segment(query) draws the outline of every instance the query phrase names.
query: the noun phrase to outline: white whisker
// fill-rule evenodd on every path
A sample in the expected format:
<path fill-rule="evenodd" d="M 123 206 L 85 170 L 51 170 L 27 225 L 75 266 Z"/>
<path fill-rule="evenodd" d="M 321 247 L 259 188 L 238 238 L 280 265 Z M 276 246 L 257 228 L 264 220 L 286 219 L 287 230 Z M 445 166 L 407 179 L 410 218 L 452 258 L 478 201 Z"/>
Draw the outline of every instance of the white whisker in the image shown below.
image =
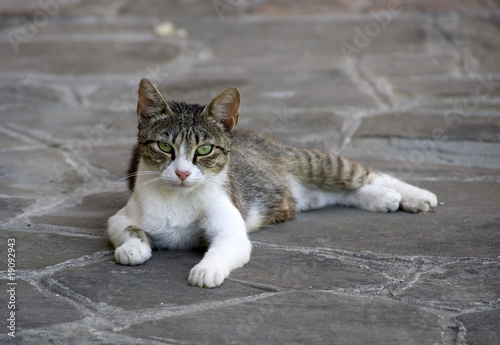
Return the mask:
<path fill-rule="evenodd" d="M 141 188 L 142 188 L 149 184 L 154 184 L 158 183 L 158 186 L 161 186 L 163 182 L 162 178 L 159 175 L 158 177 L 152 178 L 147 180 L 143 182 L 138 185 L 135 185 L 134 188 L 129 191 L 120 202 L 122 202 L 130 197 L 130 195 Z"/>
<path fill-rule="evenodd" d="M 162 172 L 156 171 L 138 171 L 131 173 L 124 176 L 117 181 L 120 182 L 126 180 L 131 177 L 144 176 L 151 176 L 158 175 Z"/>

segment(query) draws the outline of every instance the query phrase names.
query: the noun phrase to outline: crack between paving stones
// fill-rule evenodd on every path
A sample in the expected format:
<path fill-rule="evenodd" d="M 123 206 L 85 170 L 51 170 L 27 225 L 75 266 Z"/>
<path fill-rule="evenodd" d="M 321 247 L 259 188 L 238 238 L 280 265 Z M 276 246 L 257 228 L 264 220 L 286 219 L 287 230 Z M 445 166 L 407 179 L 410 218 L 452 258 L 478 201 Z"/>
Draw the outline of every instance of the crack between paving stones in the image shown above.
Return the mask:
<path fill-rule="evenodd" d="M 327 258 L 341 260 L 354 267 L 367 266 L 374 273 L 382 275 L 388 282 L 387 284 L 359 286 L 351 288 L 341 288 L 328 291 L 353 296 L 369 296 L 413 304 L 420 307 L 449 312 L 460 313 L 470 309 L 479 307 L 486 310 L 496 309 L 496 301 L 476 302 L 468 303 L 464 305 L 451 302 L 407 300 L 399 298 L 400 294 L 414 286 L 419 280 L 422 274 L 426 274 L 450 265 L 461 263 L 497 263 L 496 259 L 461 257 L 428 257 L 424 256 L 408 257 L 385 254 L 381 255 L 369 252 L 363 253 L 358 253 L 332 249 L 296 247 L 284 246 L 253 241 L 254 248 L 289 251 L 309 255 L 321 256 Z"/>
<path fill-rule="evenodd" d="M 330 293 L 344 296 L 359 297 L 363 297 L 376 298 L 391 301 L 396 301 L 390 297 L 387 290 L 391 283 L 386 283 L 388 284 L 372 285 L 374 284 L 357 286 L 356 287 L 340 288 L 325 290 L 314 290 L 317 291 L 326 292 Z"/>
<path fill-rule="evenodd" d="M 456 340 L 454 345 L 467 345 L 467 342 L 465 338 L 467 333 L 467 330 L 462 322 L 458 321 L 455 317 L 454 321 L 457 323 L 458 327 L 456 336 Z"/>
<path fill-rule="evenodd" d="M 269 292 L 281 292 L 285 290 L 281 288 L 273 285 L 257 283 L 245 280 L 236 279 L 229 276 L 226 280 L 254 288 L 264 291 Z"/>
<path fill-rule="evenodd" d="M 500 183 L 500 176 L 496 175 L 486 175 L 484 176 L 469 177 L 457 176 L 450 176 L 452 177 L 444 176 L 420 177 L 416 178 L 412 178 L 412 180 L 417 181 L 441 182 L 462 182 L 466 183 L 479 182 L 491 182 Z"/>
<path fill-rule="evenodd" d="M 421 274 L 426 272 L 428 271 L 423 269 L 423 263 L 419 262 L 415 268 L 413 272 L 412 272 L 398 285 L 396 285 L 394 289 L 390 289 L 390 296 L 396 300 L 400 300 L 398 297 L 398 295 L 410 288 L 412 288 L 415 283 L 419 280 Z"/>
<path fill-rule="evenodd" d="M 68 164 L 82 177 L 85 183 L 92 183 L 109 180 L 111 181 L 111 175 L 107 170 L 96 168 L 80 155 L 71 147 L 67 145 L 63 145 L 60 152 L 63 156 Z"/>
<path fill-rule="evenodd" d="M 332 153 L 339 154 L 343 152 L 347 147 L 350 143 L 352 138 L 356 133 L 362 124 L 362 118 L 359 114 L 355 114 L 351 116 L 353 117 L 344 116 L 344 120 L 342 125 L 341 134 L 341 143 L 339 149 Z"/>
<path fill-rule="evenodd" d="M 354 73 L 349 73 L 349 76 L 354 77 L 353 81 L 361 90 L 365 89 L 384 110 L 389 110 L 394 108 L 394 104 L 392 92 L 392 88 L 389 83 L 389 82 L 384 79 L 379 78 L 378 82 L 375 78 L 362 63 L 360 59 L 357 56 L 354 61 L 353 67 Z M 382 85 L 382 79 L 386 83 Z"/>
<path fill-rule="evenodd" d="M 18 334 L 16 331 L 16 336 L 25 340 L 30 338 L 37 339 L 46 339 L 52 335 L 57 334 L 59 340 L 67 341 L 74 338 L 76 330 L 81 336 L 82 332 L 83 327 L 93 341 L 92 344 L 94 344 L 96 340 L 104 340 L 106 344 L 116 344 L 131 345 L 144 344 L 144 339 L 135 337 L 125 334 L 115 333 L 109 330 L 104 330 L 88 327 L 86 321 L 79 320 L 77 321 L 59 323 L 37 328 L 20 330 Z M 149 345 L 174 344 L 184 344 L 181 342 L 171 342 L 164 340 L 160 341 L 150 340 L 146 343 Z M 0 344 L 3 339 L 11 339 L 5 334 L 0 334 Z M 58 342 L 55 344 L 66 344 L 66 342 Z"/>
<path fill-rule="evenodd" d="M 84 181 L 83 186 L 74 191 L 70 194 L 53 197 L 44 197 L 38 198 L 34 197 L 35 201 L 22 213 L 12 218 L 0 225 L 0 226 L 13 228 L 17 230 L 26 230 L 22 224 L 30 223 L 30 217 L 49 213 L 55 210 L 68 208 L 80 204 L 85 196 L 94 194 L 98 192 L 116 191 L 116 181 L 110 179 L 110 175 L 108 171 L 94 167 L 85 159 L 79 155 L 69 146 L 60 146 L 55 138 L 48 133 L 36 129 L 22 128 L 14 124 L 9 124 L 8 129 L 0 126 L 0 132 L 4 132 L 9 130 L 13 131 L 23 138 L 27 138 L 29 143 L 41 145 L 46 149 L 55 148 L 64 158 L 71 168 L 72 172 L 78 174 Z M 79 236 L 75 232 L 70 231 L 67 235 L 74 236 Z"/>
<path fill-rule="evenodd" d="M 75 206 L 79 202 L 75 202 L 72 204 L 67 202 L 73 197 L 71 195 L 66 197 L 44 197 L 36 199 L 37 200 L 22 211 L 24 212 L 10 219 L 8 222 L 4 223 L 6 225 L 10 224 L 14 224 L 16 221 L 20 221 L 24 222 L 28 221 L 30 216 L 34 216 L 42 214 L 47 211 L 49 211 L 58 206 L 65 203 L 65 207 Z"/>
<path fill-rule="evenodd" d="M 109 252 L 101 252 L 102 257 L 97 256 L 92 260 L 86 260 L 86 257 L 68 261 L 51 267 L 40 272 L 33 273 L 20 271 L 18 275 L 19 279 L 25 279 L 33 285 L 42 293 L 50 298 L 64 298 L 65 301 L 87 316 L 84 321 L 80 320 L 76 323 L 80 324 L 83 322 L 93 329 L 117 332 L 139 323 L 161 319 L 167 317 L 174 317 L 223 307 L 236 305 L 269 297 L 275 295 L 276 291 L 262 293 L 262 294 L 221 301 L 171 307 L 160 309 L 156 308 L 152 309 L 129 311 L 123 310 L 122 308 L 111 306 L 103 302 L 97 303 L 84 296 L 78 294 L 51 277 L 52 274 L 63 269 L 71 267 L 80 267 L 102 260 L 112 254 Z"/>
<path fill-rule="evenodd" d="M 495 306 L 496 302 L 492 301 L 475 302 L 462 304 L 455 302 L 429 301 L 430 300 L 424 301 L 412 299 L 408 299 L 403 302 L 411 303 L 418 306 L 422 307 L 436 310 L 440 310 L 453 313 L 456 315 L 461 315 L 465 314 L 476 313 L 479 308 L 482 311 L 489 311 L 499 309 Z"/>
<path fill-rule="evenodd" d="M 336 259 L 343 261 L 347 258 L 348 259 L 363 261 L 378 261 L 392 263 L 404 263 L 413 265 L 417 264 L 423 266 L 433 266 L 425 271 L 427 271 L 447 265 L 459 263 L 496 263 L 500 257 L 496 258 L 468 257 L 451 257 L 429 256 L 408 256 L 392 254 L 384 254 L 374 253 L 370 251 L 353 252 L 340 249 L 336 249 L 321 247 L 305 247 L 280 245 L 257 241 L 251 241 L 252 245 L 254 249 L 264 249 L 290 251 L 310 255 L 321 255 Z"/>
<path fill-rule="evenodd" d="M 106 186 L 106 182 L 100 183 L 90 189 L 85 186 L 79 188 L 72 193 L 61 196 L 51 197 L 42 197 L 37 199 L 25 209 L 23 213 L 19 214 L 3 223 L 0 226 L 7 229 L 9 228 L 16 231 L 34 232 L 38 233 L 46 231 L 52 233 L 56 232 L 57 234 L 65 233 L 70 236 L 79 236 L 77 231 L 72 231 L 79 228 L 69 227 L 60 228 L 61 232 L 57 231 L 54 231 L 54 227 L 57 230 L 57 226 L 48 224 L 33 224 L 34 226 L 30 229 L 26 229 L 26 224 L 32 224 L 30 217 L 45 215 L 58 210 L 71 208 L 81 203 L 85 197 L 85 196 L 94 194 L 97 192 L 105 192 L 112 191 L 112 189 Z M 82 229 L 83 231 L 88 233 L 89 229 Z M 39 231 L 36 231 L 37 228 L 43 230 Z M 95 234 L 90 234 L 90 236 L 95 236 Z"/>
<path fill-rule="evenodd" d="M 98 323 L 99 327 L 94 326 L 95 328 L 102 329 L 111 330 L 119 326 L 120 324 L 116 322 L 116 317 L 112 317 L 123 312 L 122 308 L 115 307 L 102 302 L 94 302 L 90 299 L 73 291 L 56 280 L 49 276 L 38 279 L 36 283 L 42 291 L 52 294 L 52 298 L 62 296 L 65 300 L 68 303 L 88 317 L 90 317 L 90 322 L 93 326 Z M 101 325 L 105 325 L 104 329 Z"/>
<path fill-rule="evenodd" d="M 16 270 L 16 279 L 20 279 L 30 281 L 34 281 L 53 274 L 59 271 L 69 268 L 76 268 L 81 267 L 100 262 L 106 260 L 113 255 L 113 251 L 102 251 L 91 254 L 83 256 L 75 259 L 71 259 L 58 264 L 35 270 Z M 0 279 L 8 279 L 8 271 L 0 271 Z"/>
<path fill-rule="evenodd" d="M 13 132 L 17 135 L 16 138 L 21 138 L 25 141 L 29 140 L 35 145 L 41 146 L 43 148 L 56 148 L 60 146 L 61 142 L 57 141 L 50 133 L 42 130 L 25 126 L 21 126 L 17 124 L 13 123 L 7 123 L 7 130 L 11 130 L 11 136 Z"/>
<path fill-rule="evenodd" d="M 171 307 L 140 310 L 130 311 L 121 311 L 117 318 L 113 313 L 112 317 L 117 319 L 122 326 L 120 328 L 116 328 L 112 331 L 120 331 L 129 328 L 130 326 L 148 321 L 152 321 L 169 317 L 175 317 L 226 307 L 236 306 L 244 303 L 258 301 L 258 300 L 267 298 L 283 292 L 268 292 L 260 294 L 220 301 L 202 303 L 191 305 L 187 305 Z"/>
<path fill-rule="evenodd" d="M 83 179 L 85 184 L 91 183 L 94 184 L 103 184 L 102 180 L 112 182 L 110 173 L 106 170 L 95 167 L 79 154 L 69 145 L 63 144 L 56 140 L 50 133 L 36 129 L 25 127 L 21 127 L 15 124 L 9 124 L 7 128 L 18 133 L 20 137 L 26 137 L 35 143 L 42 146 L 47 149 L 53 148 L 63 156 L 71 168 Z"/>
<path fill-rule="evenodd" d="M 48 147 L 46 144 L 37 139 L 35 140 L 25 135 L 14 130 L 9 128 L 5 128 L 4 126 L 0 126 L 0 132 L 14 139 L 16 139 L 24 142 L 29 146 L 24 146 L 22 147 L 39 148 L 41 144 L 43 149 L 44 148 Z M 5 152 L 8 150 L 3 148 L 0 151 L 1 152 Z"/>
<path fill-rule="evenodd" d="M 150 336 L 145 339 L 157 341 L 163 344 L 180 345 L 199 345 L 199 343 L 195 343 L 180 341 L 170 338 L 163 338 L 155 336 Z M 143 340 L 143 338 L 133 338 L 139 340 Z"/>
<path fill-rule="evenodd" d="M 289 251 L 308 255 L 311 254 L 316 254 L 339 260 L 344 261 L 346 257 L 350 259 L 366 261 L 377 260 L 377 261 L 398 262 L 404 262 L 412 264 L 414 263 L 416 259 L 421 259 L 425 261 L 426 257 L 414 256 L 401 256 L 390 254 L 378 254 L 366 251 L 364 252 L 352 252 L 339 249 L 334 249 L 322 247 L 311 247 L 289 246 L 273 244 L 256 241 L 251 241 L 253 248 L 258 249 L 265 249 Z M 432 259 L 437 257 L 428 257 Z"/>
<path fill-rule="evenodd" d="M 384 110 L 387 110 L 388 106 L 387 105 L 376 91 L 376 90 L 366 77 L 361 74 L 359 68 L 359 57 L 354 56 L 345 64 L 345 68 L 346 74 L 357 88 L 362 92 L 366 94 L 372 98 L 378 106 Z"/>
<path fill-rule="evenodd" d="M 474 65 L 473 58 L 472 56 L 468 56 L 460 46 L 458 42 L 456 37 L 444 27 L 442 25 L 439 20 L 443 18 L 443 16 L 438 15 L 432 17 L 432 21 L 433 25 L 446 41 L 450 44 L 452 48 L 459 60 L 457 66 L 461 76 L 472 77 L 474 74 L 472 66 Z M 455 20 L 459 22 L 460 18 L 453 14 Z"/>
<path fill-rule="evenodd" d="M 75 237 L 81 237 L 91 239 L 109 239 L 105 231 L 106 230 L 98 229 L 99 230 L 93 229 L 80 228 L 68 226 L 61 226 L 46 224 L 31 224 L 28 229 L 26 226 L 26 222 L 23 221 L 19 222 L 12 222 L 0 224 L 0 229 L 7 231 L 12 231 L 20 233 L 47 234 L 55 234 L 64 236 Z"/>
<path fill-rule="evenodd" d="M 388 294 L 378 294 L 366 293 L 359 288 L 350 288 L 348 289 L 326 290 L 317 290 L 315 291 L 326 293 L 343 296 L 362 298 L 366 298 L 370 299 L 375 298 L 390 302 L 407 304 L 437 316 L 439 326 L 442 330 L 441 334 L 443 342 L 443 344 L 467 345 L 465 341 L 466 330 L 462 323 L 455 319 L 461 314 L 457 309 L 438 306 L 419 301 L 411 300 L 396 300 L 386 295 Z M 455 325 L 449 325 L 452 319 Z M 384 290 L 386 288 L 382 287 L 380 291 Z"/>
<path fill-rule="evenodd" d="M 396 303 L 401 303 L 413 306 L 435 315 L 442 321 L 438 323 L 442 331 L 443 344 L 447 344 L 462 345 L 467 345 L 465 340 L 466 330 L 465 325 L 456 319 L 460 315 L 465 314 L 458 308 L 449 307 L 449 304 L 441 302 L 436 302 L 435 305 L 432 301 L 404 300 L 394 299 L 385 294 L 375 294 L 371 293 L 377 286 L 362 287 L 344 289 L 328 290 L 316 290 L 314 291 L 342 296 L 362 298 L 366 298 L 370 299 L 375 298 Z M 386 287 L 378 287 L 379 291 L 383 291 Z M 452 330 L 453 334 L 450 335 L 446 330 Z M 449 325 L 452 319 L 455 325 Z"/>
<path fill-rule="evenodd" d="M 180 306 L 161 309 L 153 309 L 133 311 L 124 311 L 120 308 L 101 303 L 97 306 L 89 299 L 74 292 L 50 277 L 38 281 L 39 287 L 44 293 L 64 295 L 70 303 L 85 314 L 93 317 L 87 317 L 85 322 L 92 328 L 110 330 L 114 332 L 122 330 L 136 324 L 168 317 L 172 317 L 229 306 L 238 305 L 245 302 L 254 301 L 281 293 L 280 291 L 273 291 L 258 295 L 223 301 L 212 302 L 186 306 Z M 376 297 L 395 301 L 384 294 L 379 294 L 388 286 L 362 286 L 357 288 L 317 291 L 342 295 L 371 298 Z M 44 270 L 44 277 L 67 267 L 75 267 L 75 263 L 81 266 L 91 263 L 84 257 L 53 266 L 51 271 Z M 417 270 L 411 275 L 412 279 L 406 284 L 407 286 L 417 281 L 420 274 L 429 270 L 422 270 L 423 264 L 420 260 Z M 433 303 L 415 303 L 415 301 L 398 301 L 404 303 L 409 303 L 426 309 L 430 307 L 435 310 L 437 306 Z M 96 256 L 93 261 L 109 256 L 111 252 L 101 252 L 102 257 Z M 249 282 L 232 279 L 234 281 L 246 284 Z M 438 308 L 438 310 L 451 311 L 447 308 Z M 458 259 L 453 262 L 461 262 L 465 259 Z M 261 287 L 271 287 L 257 284 Z M 314 254 L 311 250 L 306 252 Z M 116 314 L 120 315 L 117 320 Z M 456 344 L 465 344 L 459 342 Z"/>

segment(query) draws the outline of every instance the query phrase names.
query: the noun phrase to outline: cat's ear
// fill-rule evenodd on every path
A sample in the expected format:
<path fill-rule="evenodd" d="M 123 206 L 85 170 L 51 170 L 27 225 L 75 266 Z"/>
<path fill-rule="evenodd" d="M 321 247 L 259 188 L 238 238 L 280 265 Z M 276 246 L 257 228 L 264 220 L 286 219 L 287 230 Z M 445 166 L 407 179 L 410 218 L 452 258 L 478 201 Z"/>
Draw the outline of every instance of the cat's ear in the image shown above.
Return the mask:
<path fill-rule="evenodd" d="M 208 112 L 209 115 L 213 116 L 219 120 L 223 125 L 226 131 L 232 131 L 236 126 L 238 122 L 239 113 L 240 105 L 240 94 L 239 90 L 235 87 L 230 87 L 222 91 L 218 96 L 217 96 L 206 106 L 204 111 Z"/>
<path fill-rule="evenodd" d="M 159 115 L 171 113 L 171 111 L 166 101 L 160 92 L 153 83 L 149 80 L 144 78 L 139 82 L 138 96 L 137 113 L 140 122 L 144 123 L 148 123 L 151 118 Z"/>

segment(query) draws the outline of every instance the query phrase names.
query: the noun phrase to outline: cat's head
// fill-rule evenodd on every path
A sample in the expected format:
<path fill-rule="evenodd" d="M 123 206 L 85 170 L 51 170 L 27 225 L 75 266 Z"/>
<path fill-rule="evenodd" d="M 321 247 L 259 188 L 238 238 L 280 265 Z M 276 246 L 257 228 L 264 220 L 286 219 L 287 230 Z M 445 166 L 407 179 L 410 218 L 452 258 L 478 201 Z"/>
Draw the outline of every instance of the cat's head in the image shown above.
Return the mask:
<path fill-rule="evenodd" d="M 168 188 L 183 193 L 211 180 L 221 172 L 228 162 L 231 145 L 232 132 L 238 121 L 240 102 L 240 94 L 238 88 L 230 87 L 224 90 L 207 105 L 203 106 L 181 102 L 166 101 L 157 88 L 148 79 L 142 79 L 139 85 L 137 112 L 139 123 L 138 139 L 139 143 L 138 151 L 143 165 L 141 169 L 159 173 L 159 181 Z"/>

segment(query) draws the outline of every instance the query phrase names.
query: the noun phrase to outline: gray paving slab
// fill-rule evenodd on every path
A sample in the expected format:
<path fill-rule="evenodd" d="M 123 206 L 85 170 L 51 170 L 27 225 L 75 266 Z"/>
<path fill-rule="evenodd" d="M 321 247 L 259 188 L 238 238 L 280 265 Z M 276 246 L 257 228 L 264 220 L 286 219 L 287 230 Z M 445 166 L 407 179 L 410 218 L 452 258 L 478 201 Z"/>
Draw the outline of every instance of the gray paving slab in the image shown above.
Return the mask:
<path fill-rule="evenodd" d="M 169 42 L 158 42 L 142 40 L 131 45 L 115 40 L 109 41 L 92 38 L 92 34 L 83 32 L 83 40 L 75 40 L 65 39 L 57 36 L 53 38 L 55 42 L 51 40 L 45 41 L 43 36 L 27 45 L 18 48 L 21 53 L 32 57 L 21 60 L 23 72 L 27 72 L 51 75 L 73 75 L 117 74 L 141 71 L 145 62 L 154 65 L 167 63 L 175 58 L 179 53 L 179 49 L 176 45 Z M 15 66 L 19 66 L 20 62 L 17 53 L 11 49 L 11 42 L 4 42 L 1 47 L 4 52 L 2 57 L 6 70 L 13 70 Z M 86 54 L 90 51 L 99 60 L 106 63 L 96 64 L 93 59 L 88 59 Z M 61 52 L 54 57 L 53 51 Z M 119 59 L 121 63 L 115 63 Z"/>
<path fill-rule="evenodd" d="M 383 285 L 388 279 L 382 276 L 358 263 L 353 263 L 334 255 L 291 251 L 284 249 L 268 249 L 260 248 L 253 251 L 254 260 L 243 269 L 235 272 L 230 278 L 249 284 L 260 284 L 264 286 L 274 287 L 278 290 L 326 290 L 358 287 L 362 285 Z"/>
<path fill-rule="evenodd" d="M 418 114 L 414 113 L 402 114 L 404 113 L 381 115 L 364 119 L 362 124 L 356 134 L 356 137 L 394 137 L 456 141 L 460 140 L 469 141 L 481 141 L 496 142 L 500 141 L 500 118 L 490 116 L 482 114 L 469 114 L 467 117 L 456 114 L 445 116 L 441 113 L 435 111 L 434 113 Z"/>
<path fill-rule="evenodd" d="M 251 239 L 261 242 L 292 246 L 323 247 L 353 251 L 371 251 L 377 253 L 388 253 L 406 256 L 424 255 L 448 257 L 464 256 L 497 258 L 500 243 L 495 230 L 500 227 L 497 206 L 491 203 L 498 193 L 498 183 L 469 183 L 449 182 L 431 183 L 427 182 L 418 184 L 434 191 L 443 204 L 435 213 L 420 215 L 402 213 L 386 214 L 377 214 L 339 207 L 330 207 L 316 211 L 299 213 L 292 223 L 279 224 L 269 229 L 251 234 Z M 477 208 L 485 211 L 478 215 Z"/>
<path fill-rule="evenodd" d="M 485 304 L 487 307 L 489 302 L 495 301 L 498 294 L 499 284 L 497 274 L 499 267 L 498 263 L 486 262 L 480 262 L 476 264 L 466 261 L 452 263 L 428 272 L 422 273 L 418 280 L 409 288 L 405 292 L 397 295 L 404 300 L 416 300 L 415 297 L 429 301 L 433 301 L 447 303 L 449 306 L 462 304 L 466 305 L 471 302 Z"/>
<path fill-rule="evenodd" d="M 27 145 L 22 145 L 20 151 L 15 150 L 2 152 L 2 165 L 0 169 L 2 177 L 0 181 L 0 187 L 5 195 L 13 195 L 23 197 L 42 197 L 57 196 L 71 191 L 83 185 L 83 180 L 66 161 L 64 156 L 58 151 L 52 148 L 47 148 L 42 145 L 38 146 L 36 144 L 27 149 L 23 148 Z M 18 133 L 18 137 L 23 137 L 24 135 Z"/>
<path fill-rule="evenodd" d="M 51 269 L 50 267 L 63 264 L 65 267 L 72 264 L 64 265 L 65 262 L 69 262 L 94 253 L 110 251 L 112 248 L 108 242 L 103 237 L 99 238 L 89 238 L 86 236 L 67 236 L 51 233 L 46 233 L 42 231 L 37 231 L 36 225 L 26 224 L 23 231 L 2 230 L 0 234 L 3 243 L 7 243 L 9 239 L 14 239 L 16 243 L 15 249 L 19 260 L 16 260 L 16 268 L 20 271 Z M 7 258 L 7 246 L 2 249 L 2 255 Z M 27 273 L 28 277 L 31 274 Z"/>
<path fill-rule="evenodd" d="M 496 35 L 500 32 L 500 28 L 497 21 L 492 18 L 461 18 L 452 15 L 448 18 L 444 18 L 438 22 L 446 31 L 450 36 L 457 48 L 471 55 L 477 62 L 477 69 L 480 73 L 491 74 L 498 74 L 499 70 L 499 57 L 490 52 L 497 50 L 500 43 Z"/>
<path fill-rule="evenodd" d="M 15 286 L 10 286 L 8 288 L 15 287 L 16 295 L 23 297 L 18 300 L 15 311 L 17 316 L 16 323 L 19 331 L 35 328 L 42 328 L 59 323 L 75 321 L 82 319 L 85 316 L 74 307 L 70 305 L 62 298 L 56 298 L 47 295 L 39 291 L 28 282 L 19 280 Z M 2 305 L 8 305 L 9 298 L 4 295 L 2 297 Z M 48 313 L 41 317 L 40 312 L 44 310 L 58 311 L 53 313 Z M 6 319 L 10 317 L 9 310 L 4 310 L 2 314 Z M 7 286 L 8 280 L 2 280 L 2 285 Z"/>
<path fill-rule="evenodd" d="M 24 209 L 28 207 L 35 202 L 35 199 L 23 198 L 17 198 L 13 197 L 13 198 L 7 197 L 9 198 L 0 198 L 0 219 L 8 219 L 13 218 L 17 216 L 22 215 Z"/>
<path fill-rule="evenodd" d="M 75 293 L 83 296 L 96 303 L 104 303 L 125 310 L 147 310 L 153 308 L 168 308 L 193 305 L 210 302 L 240 298 L 264 293 L 265 291 L 254 287 L 246 286 L 229 281 L 221 289 L 209 290 L 198 290 L 188 285 L 187 278 L 192 267 L 201 260 L 203 252 L 177 252 L 155 251 L 152 260 L 139 267 L 127 267 L 116 264 L 112 256 L 109 256 L 107 260 L 92 265 L 70 269 L 56 273 L 52 278 Z M 97 290 L 95 286 L 101 286 Z"/>
<path fill-rule="evenodd" d="M 6 79 L 0 86 L 0 95 L 2 104 L 4 107 L 8 105 L 12 107 L 26 107 L 32 105 L 34 105 L 38 107 L 43 104 L 45 105 L 56 104 L 60 105 L 75 102 L 75 98 L 71 90 L 62 87 L 47 85 L 37 85 L 37 81 L 29 80 L 22 81 L 16 80 L 14 83 L 12 79 Z"/>
<path fill-rule="evenodd" d="M 294 1 L 164 0 L 48 1 L 4 1 L 0 6 L 0 263 L 2 329 L 0 343 L 13 344 L 422 344 L 491 345 L 499 342 L 500 304 L 500 75 L 499 4 L 494 1 Z M 292 221 L 250 234 L 254 250 L 250 263 L 234 272 L 218 289 L 199 289 L 186 284 L 189 271 L 202 257 L 203 251 L 154 251 L 151 261 L 136 267 L 117 266 L 105 231 L 107 218 L 123 206 L 127 193 L 125 175 L 137 128 L 135 111 L 138 80 L 150 77 L 168 98 L 205 104 L 226 86 L 235 85 L 243 93 L 239 127 L 268 133 L 290 144 L 324 148 L 433 191 L 439 198 L 439 207 L 430 214 L 377 214 L 337 206 L 298 214 Z M 165 38 L 155 34 L 155 27 L 168 21 L 176 27 Z M 15 273 L 9 274 L 9 249 L 15 249 Z M 16 311 L 15 334 L 7 328 L 11 311 Z M 6 290 L 15 285 L 15 296 Z"/>
<path fill-rule="evenodd" d="M 121 113 L 116 112 L 109 108 L 86 109 L 67 107 L 25 107 L 6 110 L 2 113 L 6 119 L 3 126 L 16 129 L 27 134 L 30 132 L 41 140 L 45 140 L 49 145 L 72 145 L 81 156 L 90 155 L 93 148 L 105 144 L 109 144 L 121 137 L 130 138 L 137 134 L 137 120 L 135 116 L 121 117 Z M 54 127 L 54 123 L 59 124 Z"/>
<path fill-rule="evenodd" d="M 500 341 L 500 337 L 495 328 L 499 321 L 500 317 L 498 309 L 489 311 L 483 311 L 479 309 L 478 310 L 462 315 L 457 318 L 463 328 L 467 330 L 467 334 L 465 338 L 471 344 L 494 344 Z"/>
<path fill-rule="evenodd" d="M 106 236 L 106 229 L 107 219 L 117 212 L 115 211 L 124 206 L 127 194 L 123 193 L 106 192 L 104 193 L 98 193 L 90 195 L 84 197 L 80 203 L 72 207 L 65 208 L 38 216 L 33 216 L 30 218 L 34 224 L 48 224 L 58 226 L 63 226 L 74 227 L 84 229 L 86 228 L 100 231 L 102 236 Z"/>
<path fill-rule="evenodd" d="M 334 295 L 324 292 L 300 292 L 296 291 L 273 295 L 253 301 L 215 311 L 205 311 L 195 315 L 183 316 L 137 325 L 123 332 L 130 334 L 139 334 L 146 337 L 165 339 L 179 339 L 186 342 L 193 341 L 205 344 L 221 343 L 244 344 L 300 344 L 304 343 L 327 344 L 363 343 L 367 342 L 375 344 L 397 344 L 403 342 L 409 344 L 431 344 L 441 339 L 437 316 L 408 305 L 391 302 Z M 216 328 L 218 332 L 209 331 Z"/>

